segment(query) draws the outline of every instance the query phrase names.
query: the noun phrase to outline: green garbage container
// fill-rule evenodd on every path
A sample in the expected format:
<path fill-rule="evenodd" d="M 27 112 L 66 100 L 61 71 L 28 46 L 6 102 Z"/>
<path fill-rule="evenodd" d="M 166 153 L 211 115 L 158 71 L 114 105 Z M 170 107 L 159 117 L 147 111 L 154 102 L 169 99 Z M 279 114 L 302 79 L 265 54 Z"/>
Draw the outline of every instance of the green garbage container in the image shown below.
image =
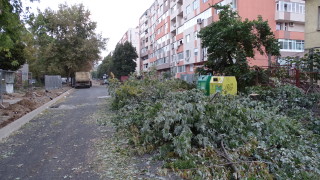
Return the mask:
<path fill-rule="evenodd" d="M 209 95 L 210 93 L 210 81 L 212 76 L 210 75 L 200 75 L 197 82 L 197 89 L 200 89 L 205 91 L 205 95 Z"/>

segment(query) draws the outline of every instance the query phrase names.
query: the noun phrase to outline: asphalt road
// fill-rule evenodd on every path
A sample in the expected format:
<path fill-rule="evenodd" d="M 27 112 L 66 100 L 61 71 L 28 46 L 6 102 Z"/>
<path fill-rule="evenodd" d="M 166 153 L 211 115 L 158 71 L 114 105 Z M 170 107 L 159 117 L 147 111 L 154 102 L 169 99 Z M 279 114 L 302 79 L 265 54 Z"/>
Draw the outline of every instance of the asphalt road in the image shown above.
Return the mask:
<path fill-rule="evenodd" d="M 78 179 L 95 180 L 100 178 L 93 168 L 93 159 L 94 155 L 93 145 L 96 139 L 100 137 L 98 126 L 93 117 L 98 110 L 103 107 L 103 96 L 107 96 L 107 89 L 103 86 L 94 86 L 89 89 L 77 89 L 68 97 L 63 101 L 56 104 L 32 120 L 24 126 L 16 133 L 0 143 L 0 180 L 22 180 L 31 179 L 35 180 L 64 179 Z"/>

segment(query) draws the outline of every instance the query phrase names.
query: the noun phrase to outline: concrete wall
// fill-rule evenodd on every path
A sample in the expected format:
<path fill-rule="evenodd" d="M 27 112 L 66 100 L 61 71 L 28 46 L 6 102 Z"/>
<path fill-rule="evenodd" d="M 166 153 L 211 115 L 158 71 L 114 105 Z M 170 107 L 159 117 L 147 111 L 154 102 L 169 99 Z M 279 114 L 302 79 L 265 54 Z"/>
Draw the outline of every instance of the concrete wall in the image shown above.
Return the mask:
<path fill-rule="evenodd" d="M 318 0 L 306 0 L 306 16 L 305 35 L 305 48 L 307 49 L 315 47 L 320 47 L 320 28 L 318 27 L 319 19 L 319 13 L 320 1 Z"/>

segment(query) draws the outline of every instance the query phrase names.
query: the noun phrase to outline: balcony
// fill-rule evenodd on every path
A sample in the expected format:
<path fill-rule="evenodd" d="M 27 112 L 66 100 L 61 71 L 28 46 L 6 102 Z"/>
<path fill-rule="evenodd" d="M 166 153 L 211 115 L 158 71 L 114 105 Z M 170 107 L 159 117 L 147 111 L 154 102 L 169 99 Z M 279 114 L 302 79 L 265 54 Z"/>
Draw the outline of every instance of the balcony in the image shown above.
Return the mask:
<path fill-rule="evenodd" d="M 290 12 L 276 11 L 275 18 L 276 21 L 281 22 L 287 21 L 294 22 L 304 23 L 305 21 L 305 14 L 294 13 Z"/>
<path fill-rule="evenodd" d="M 159 65 L 155 68 L 158 70 L 162 70 L 171 68 L 170 67 L 170 63 L 167 63 Z"/>

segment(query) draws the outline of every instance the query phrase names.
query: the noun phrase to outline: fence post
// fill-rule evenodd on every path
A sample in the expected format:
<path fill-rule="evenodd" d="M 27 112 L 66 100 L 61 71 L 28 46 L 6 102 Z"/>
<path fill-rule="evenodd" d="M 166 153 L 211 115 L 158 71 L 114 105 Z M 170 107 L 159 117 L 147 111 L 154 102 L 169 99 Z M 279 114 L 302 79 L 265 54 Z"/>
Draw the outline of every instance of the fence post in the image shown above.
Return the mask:
<path fill-rule="evenodd" d="M 313 60 L 314 56 L 313 58 L 314 53 L 314 49 L 312 47 L 309 51 L 309 62 L 311 75 L 310 78 L 310 84 L 311 92 L 313 92 L 313 86 L 314 80 L 313 82 L 314 78 L 313 80 L 314 77 L 312 76 L 313 74 L 312 75 L 313 71 L 313 67 L 314 69 L 313 64 Z"/>
<path fill-rule="evenodd" d="M 296 68 L 294 68 L 295 72 L 296 86 L 299 87 L 300 87 L 300 70 Z"/>

